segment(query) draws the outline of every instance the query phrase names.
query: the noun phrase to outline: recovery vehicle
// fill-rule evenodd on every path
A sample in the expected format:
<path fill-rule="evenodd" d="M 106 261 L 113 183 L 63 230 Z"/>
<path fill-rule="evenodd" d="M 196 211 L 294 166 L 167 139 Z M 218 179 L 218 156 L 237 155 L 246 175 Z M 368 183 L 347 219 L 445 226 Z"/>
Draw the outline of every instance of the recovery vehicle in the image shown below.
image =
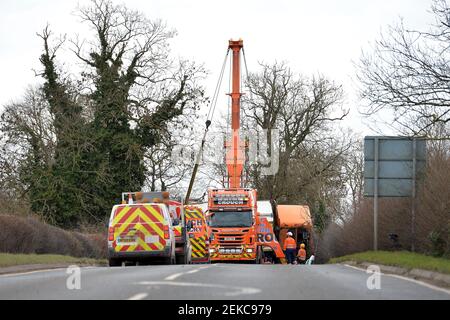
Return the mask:
<path fill-rule="evenodd" d="M 245 152 L 246 144 L 240 139 L 241 87 L 241 51 L 243 51 L 243 40 L 230 40 L 227 53 L 232 52 L 232 91 L 229 95 L 231 96 L 231 134 L 225 144 L 226 153 L 225 157 L 227 170 L 227 188 L 215 188 L 208 190 L 208 206 L 206 211 L 209 225 L 211 229 L 210 248 L 211 262 L 239 262 L 260 263 L 268 261 L 285 263 L 286 259 L 282 247 L 287 232 L 292 231 L 298 244 L 306 242 L 311 245 L 312 222 L 308 206 L 292 205 L 277 205 L 275 201 L 270 201 L 270 210 L 264 215 L 260 214 L 258 207 L 257 190 L 245 187 L 242 178 L 245 159 Z M 211 121 L 208 119 L 201 147 L 194 168 L 186 199 L 189 199 L 206 136 Z"/>
<path fill-rule="evenodd" d="M 122 262 L 141 263 L 157 261 L 166 264 L 186 264 L 191 263 L 191 245 L 186 230 L 190 226 L 185 223 L 183 206 L 181 202 L 170 200 L 168 192 L 124 192 L 122 196 L 122 203 L 114 206 L 111 212 L 108 228 L 108 258 L 110 266 L 120 266 Z"/>

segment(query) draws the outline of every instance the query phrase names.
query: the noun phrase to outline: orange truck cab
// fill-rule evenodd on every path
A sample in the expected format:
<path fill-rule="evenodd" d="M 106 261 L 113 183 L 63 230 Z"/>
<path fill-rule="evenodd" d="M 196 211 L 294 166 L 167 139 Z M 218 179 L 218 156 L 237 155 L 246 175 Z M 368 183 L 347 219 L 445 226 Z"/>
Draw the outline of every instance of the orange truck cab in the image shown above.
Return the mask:
<path fill-rule="evenodd" d="M 188 238 L 191 244 L 192 250 L 191 259 L 192 257 L 192 263 L 210 263 L 209 244 L 210 234 L 210 230 L 207 224 L 205 214 L 201 208 L 193 205 L 188 205 L 184 207 L 185 218 L 187 227 Z"/>
<path fill-rule="evenodd" d="M 211 189 L 208 193 L 208 223 L 211 230 L 210 253 L 212 262 L 224 261 L 235 262 L 241 261 L 246 262 L 258 263 L 261 256 L 261 251 L 257 244 L 256 223 L 257 214 L 256 201 L 256 189 L 240 188 L 238 189 Z"/>

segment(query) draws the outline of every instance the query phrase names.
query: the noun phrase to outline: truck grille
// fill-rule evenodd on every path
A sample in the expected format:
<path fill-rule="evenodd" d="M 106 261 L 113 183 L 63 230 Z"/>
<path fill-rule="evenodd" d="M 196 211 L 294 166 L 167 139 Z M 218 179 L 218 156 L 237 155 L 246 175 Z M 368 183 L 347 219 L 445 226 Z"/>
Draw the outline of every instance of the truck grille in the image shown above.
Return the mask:
<path fill-rule="evenodd" d="M 244 244 L 244 234 L 240 233 L 235 233 L 231 234 L 225 233 L 218 233 L 214 235 L 218 238 L 218 243 L 222 245 L 240 245 Z"/>

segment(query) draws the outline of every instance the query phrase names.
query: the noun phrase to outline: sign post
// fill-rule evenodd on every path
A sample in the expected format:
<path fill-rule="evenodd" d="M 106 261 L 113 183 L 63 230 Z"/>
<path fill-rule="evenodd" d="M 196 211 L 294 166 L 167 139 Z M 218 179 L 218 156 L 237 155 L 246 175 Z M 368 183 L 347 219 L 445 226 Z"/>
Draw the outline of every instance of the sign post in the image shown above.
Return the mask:
<path fill-rule="evenodd" d="M 374 209 L 374 242 L 373 247 L 374 245 L 374 251 L 378 251 L 378 184 L 379 152 L 379 139 L 375 137 L 374 142 L 374 187 L 373 185 L 374 193 L 374 197 L 373 201 L 374 201 L 373 205 Z"/>
<path fill-rule="evenodd" d="M 411 210 L 411 251 L 415 253 L 415 211 L 416 187 L 417 155 L 417 140 L 418 139 L 414 138 L 412 143 L 413 147 L 412 174 L 412 189 Z"/>
<path fill-rule="evenodd" d="M 386 197 L 411 197 L 411 251 L 415 250 L 415 223 L 416 219 L 415 212 L 416 185 L 417 173 L 425 167 L 426 155 L 426 140 L 414 137 L 393 137 L 377 136 L 375 137 L 365 137 L 364 144 L 364 197 L 373 197 L 373 221 L 374 219 L 373 236 L 374 242 L 373 247 L 375 251 L 378 250 L 378 236 L 379 198 Z"/>

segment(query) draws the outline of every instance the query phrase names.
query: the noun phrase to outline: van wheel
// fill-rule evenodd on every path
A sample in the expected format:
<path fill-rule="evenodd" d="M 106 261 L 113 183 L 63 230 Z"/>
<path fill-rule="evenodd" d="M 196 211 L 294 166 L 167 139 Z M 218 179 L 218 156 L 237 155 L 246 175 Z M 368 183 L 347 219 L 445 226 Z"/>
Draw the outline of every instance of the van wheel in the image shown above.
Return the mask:
<path fill-rule="evenodd" d="M 119 259 L 110 258 L 108 261 L 109 266 L 112 267 L 118 267 L 122 265 L 122 261 Z"/>

